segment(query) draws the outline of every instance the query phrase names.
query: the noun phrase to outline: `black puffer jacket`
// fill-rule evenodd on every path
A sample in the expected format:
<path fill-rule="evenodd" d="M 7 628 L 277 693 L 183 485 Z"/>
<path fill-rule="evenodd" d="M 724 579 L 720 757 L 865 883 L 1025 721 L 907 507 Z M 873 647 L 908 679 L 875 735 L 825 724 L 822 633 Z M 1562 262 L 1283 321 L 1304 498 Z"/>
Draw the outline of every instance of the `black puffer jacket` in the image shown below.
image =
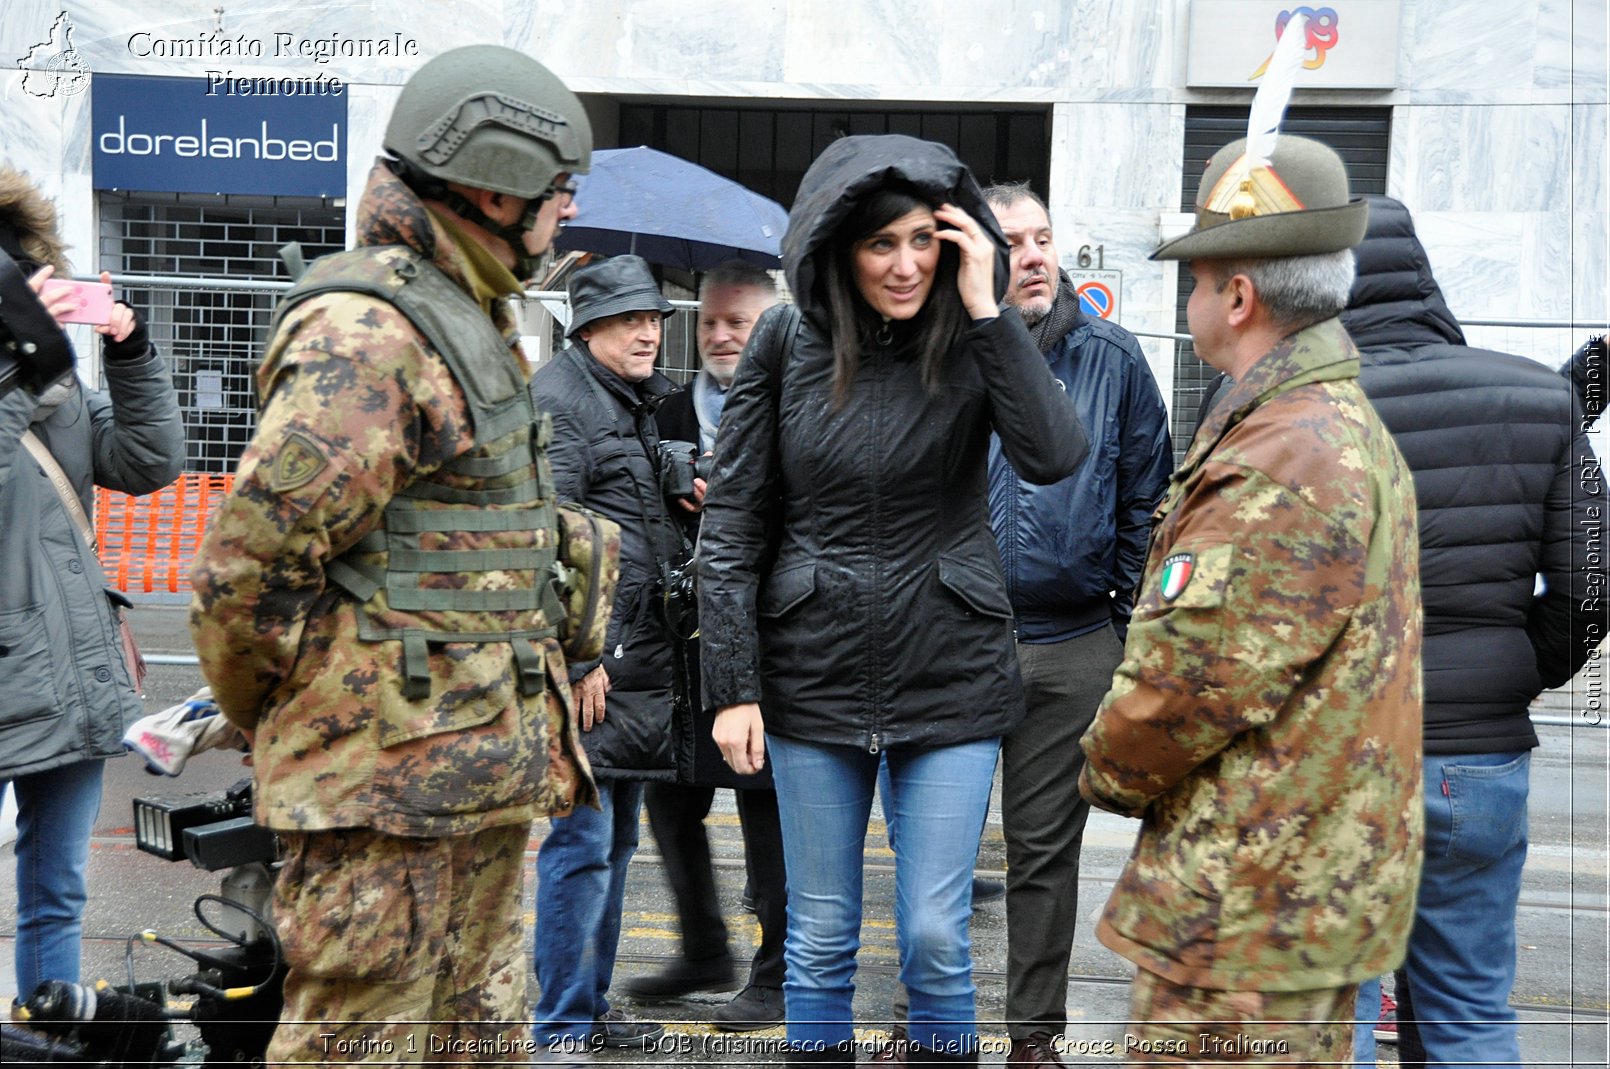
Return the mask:
<path fill-rule="evenodd" d="M 1424 611 L 1425 751 L 1432 754 L 1511 752 L 1537 746 L 1527 707 L 1543 688 L 1562 685 L 1579 669 L 1604 632 L 1603 487 L 1570 384 L 1547 367 L 1519 357 L 1469 348 L 1433 277 L 1407 209 L 1394 199 L 1371 198 L 1369 229 L 1357 251 L 1358 275 L 1343 321 L 1363 354 L 1362 384 L 1413 470 L 1418 500 Z M 1541 598 L 1533 595 L 1538 574 L 1547 586 Z"/>
<path fill-rule="evenodd" d="M 548 452 L 559 500 L 579 503 L 622 525 L 621 569 L 602 659 L 610 680 L 605 720 L 581 736 L 590 764 L 598 778 L 672 779 L 675 767 L 671 738 L 672 641 L 658 606 L 660 562 L 681 563 L 685 538 L 658 489 L 658 434 L 653 408 L 674 386 L 659 373 L 634 387 L 600 365 L 578 341 L 535 373 L 530 386 L 537 407 L 553 416 L 554 431 Z M 595 661 L 570 664 L 572 682 L 600 664 Z"/>
<path fill-rule="evenodd" d="M 1008 601 L 986 504 L 989 431 L 998 431 L 1008 458 L 1023 477 L 1047 484 L 1070 474 L 1089 448 L 1078 418 L 1014 310 L 974 324 L 954 345 L 941 387 L 931 397 L 923 386 L 917 357 L 898 329 L 888 347 L 868 346 L 849 399 L 839 411 L 832 408 L 833 358 L 817 283 L 817 258 L 854 201 L 889 177 L 904 178 L 935 200 L 958 204 L 988 228 L 1002 254 L 996 284 L 1004 291 L 1005 242 L 975 183 L 947 148 L 907 138 L 849 137 L 834 143 L 805 175 L 784 242 L 784 265 L 804 316 L 780 305 L 765 314 L 755 329 L 723 412 L 698 551 L 705 702 L 713 708 L 758 700 L 769 735 L 871 749 L 908 745 L 935 746 L 1000 736 L 1022 719 L 1023 703 Z M 785 368 L 783 325 L 801 323 Z"/>

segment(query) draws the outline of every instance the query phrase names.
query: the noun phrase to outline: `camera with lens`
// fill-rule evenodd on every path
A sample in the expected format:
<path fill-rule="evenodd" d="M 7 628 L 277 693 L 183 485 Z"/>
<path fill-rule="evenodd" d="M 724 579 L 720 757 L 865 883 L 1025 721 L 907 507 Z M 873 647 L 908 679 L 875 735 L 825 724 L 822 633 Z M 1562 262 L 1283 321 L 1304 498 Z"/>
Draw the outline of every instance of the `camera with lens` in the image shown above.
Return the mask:
<path fill-rule="evenodd" d="M 663 440 L 659 442 L 660 476 L 661 491 L 668 499 L 693 498 L 695 491 L 694 478 L 708 480 L 713 466 L 713 457 L 700 454 L 697 445 L 685 441 Z"/>
<path fill-rule="evenodd" d="M 252 821 L 252 780 L 246 777 L 223 791 L 136 797 L 132 803 L 137 846 L 141 851 L 173 862 L 184 861 L 209 872 L 225 871 L 217 893 L 198 896 L 194 908 L 197 921 L 226 943 L 191 949 L 148 930 L 138 938 L 184 954 L 195 962 L 195 973 L 167 983 L 166 993 L 198 996 L 188 1009 L 164 1015 L 193 1021 L 209 1053 L 206 1069 L 248 1069 L 261 1064 L 283 1008 L 283 983 L 288 967 L 272 921 L 272 890 L 281 847 L 277 835 Z M 163 998 L 162 986 L 154 984 L 158 1000 Z M 116 1064 L 137 1064 L 130 1058 Z"/>
<path fill-rule="evenodd" d="M 698 611 L 697 592 L 693 562 L 690 558 L 679 564 L 662 565 L 659 593 L 661 598 L 663 619 L 675 640 L 684 642 L 696 637 L 698 630 Z"/>

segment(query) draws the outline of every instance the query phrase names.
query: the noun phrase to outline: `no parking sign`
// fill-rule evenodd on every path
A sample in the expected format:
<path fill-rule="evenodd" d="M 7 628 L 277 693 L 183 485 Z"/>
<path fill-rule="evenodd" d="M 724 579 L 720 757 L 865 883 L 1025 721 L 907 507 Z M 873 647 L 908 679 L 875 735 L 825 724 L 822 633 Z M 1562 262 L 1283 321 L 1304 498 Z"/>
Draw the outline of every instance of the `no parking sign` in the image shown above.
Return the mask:
<path fill-rule="evenodd" d="M 1079 300 L 1080 308 L 1087 316 L 1115 321 L 1119 320 L 1119 310 L 1122 272 L 1117 270 L 1067 268 L 1067 272 L 1072 282 Z"/>

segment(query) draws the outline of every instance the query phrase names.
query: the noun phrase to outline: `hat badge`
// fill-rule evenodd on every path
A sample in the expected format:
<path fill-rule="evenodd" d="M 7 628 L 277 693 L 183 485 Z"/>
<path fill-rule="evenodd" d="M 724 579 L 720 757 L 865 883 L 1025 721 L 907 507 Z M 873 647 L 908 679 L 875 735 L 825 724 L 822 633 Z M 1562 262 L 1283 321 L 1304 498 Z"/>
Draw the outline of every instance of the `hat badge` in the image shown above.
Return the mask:
<path fill-rule="evenodd" d="M 1202 207 L 1233 220 L 1302 210 L 1305 206 L 1291 191 L 1274 170 L 1270 162 L 1280 125 L 1302 61 L 1307 16 L 1299 11 L 1289 19 L 1266 66 L 1249 115 L 1246 152 L 1226 170 L 1204 200 Z"/>

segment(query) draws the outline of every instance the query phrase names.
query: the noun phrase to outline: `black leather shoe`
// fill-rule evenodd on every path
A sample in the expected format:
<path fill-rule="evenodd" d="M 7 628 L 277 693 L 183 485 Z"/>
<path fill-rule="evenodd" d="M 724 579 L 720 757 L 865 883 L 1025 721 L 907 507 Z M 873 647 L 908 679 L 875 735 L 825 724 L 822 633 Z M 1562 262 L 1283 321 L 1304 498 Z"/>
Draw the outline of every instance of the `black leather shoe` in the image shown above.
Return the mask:
<path fill-rule="evenodd" d="M 780 988 L 763 987 L 751 984 L 731 1000 L 714 1011 L 710 1019 L 716 1029 L 726 1032 L 743 1032 L 761 1030 L 783 1024 L 785 1017 L 783 994 Z"/>
<path fill-rule="evenodd" d="M 853 1039 L 822 1049 L 805 1049 L 791 1045 L 786 1049 L 784 1065 L 800 1069 L 817 1069 L 821 1067 L 834 1065 L 855 1066 L 856 1043 Z"/>
<path fill-rule="evenodd" d="M 883 1066 L 902 1066 L 906 1064 L 910 1045 L 907 1029 L 904 1024 L 894 1024 L 887 1039 L 880 1044 L 868 1059 L 860 1063 L 860 1069 L 879 1069 Z"/>
<path fill-rule="evenodd" d="M 1057 1049 L 1056 1038 L 1050 1032 L 1037 1032 L 1021 1040 L 1013 1037 L 1006 1063 L 1007 1067 L 1029 1067 L 1051 1065 L 1063 1067 L 1064 1063 Z"/>
<path fill-rule="evenodd" d="M 979 1062 L 978 1053 L 960 1054 L 944 1053 L 926 1048 L 913 1043 L 908 1049 L 906 1061 L 906 1065 L 928 1069 L 944 1069 L 951 1066 L 977 1066 Z"/>
<path fill-rule="evenodd" d="M 665 1034 L 665 1027 L 661 1024 L 637 1019 L 629 1016 L 619 1009 L 611 1009 L 601 1017 L 594 1020 L 593 1041 L 604 1047 L 624 1049 L 633 1048 L 643 1048 Z"/>
<path fill-rule="evenodd" d="M 700 961 L 678 959 L 658 973 L 631 978 L 624 985 L 625 992 L 635 999 L 643 1001 L 669 1000 L 697 992 L 716 992 L 736 990 L 740 983 L 732 958 L 724 957 Z"/>
<path fill-rule="evenodd" d="M 976 910 L 982 905 L 1004 898 L 1007 891 L 1005 883 L 1001 881 L 974 877 L 972 881 L 972 908 Z"/>

